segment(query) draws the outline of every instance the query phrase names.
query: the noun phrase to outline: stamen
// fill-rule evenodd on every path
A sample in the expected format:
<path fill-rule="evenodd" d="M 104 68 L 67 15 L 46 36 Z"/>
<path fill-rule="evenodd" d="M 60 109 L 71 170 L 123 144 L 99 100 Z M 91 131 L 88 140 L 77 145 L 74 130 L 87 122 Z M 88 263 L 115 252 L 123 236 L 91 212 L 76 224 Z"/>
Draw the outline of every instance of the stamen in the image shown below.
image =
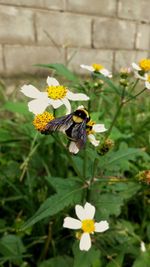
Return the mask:
<path fill-rule="evenodd" d="M 49 122 L 54 119 L 54 116 L 50 113 L 45 111 L 44 113 L 36 115 L 33 121 L 33 124 L 36 129 L 41 132 L 42 131 L 44 131 L 46 126 L 48 123 Z"/>
<path fill-rule="evenodd" d="M 90 219 L 85 219 L 87 220 L 82 220 L 82 227 L 81 227 L 84 232 L 89 233 L 93 233 L 95 230 L 94 220 Z"/>
<path fill-rule="evenodd" d="M 93 63 L 92 66 L 93 67 L 95 71 L 99 71 L 105 68 L 104 67 L 104 66 L 99 64 Z"/>
<path fill-rule="evenodd" d="M 150 59 L 142 59 L 141 61 L 140 59 L 139 66 L 140 66 L 142 70 L 146 71 L 150 71 Z"/>
<path fill-rule="evenodd" d="M 50 86 L 46 88 L 48 95 L 49 98 L 56 99 L 61 99 L 65 97 L 67 93 L 67 88 L 63 86 L 59 85 L 57 86 Z"/>

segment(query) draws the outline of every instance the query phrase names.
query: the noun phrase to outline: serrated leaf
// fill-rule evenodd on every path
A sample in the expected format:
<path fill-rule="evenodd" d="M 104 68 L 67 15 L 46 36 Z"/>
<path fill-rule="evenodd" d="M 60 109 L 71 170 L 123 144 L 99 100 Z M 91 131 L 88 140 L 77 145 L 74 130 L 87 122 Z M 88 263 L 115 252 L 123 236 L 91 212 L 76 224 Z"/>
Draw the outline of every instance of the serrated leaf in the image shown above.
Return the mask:
<path fill-rule="evenodd" d="M 129 148 L 122 143 L 120 146 L 118 151 L 111 151 L 102 157 L 101 156 L 101 161 L 99 161 L 99 167 L 103 169 L 112 170 L 114 170 L 113 171 L 117 169 L 118 171 L 121 170 L 128 170 L 129 168 L 130 160 L 134 160 L 138 157 L 140 156 L 145 158 L 145 153 L 139 149 L 135 148 Z"/>
<path fill-rule="evenodd" d="M 59 177 L 54 177 L 48 176 L 44 178 L 49 182 L 49 184 L 57 191 L 55 192 L 62 194 L 60 193 L 64 194 L 68 192 L 69 191 L 75 190 L 73 189 L 76 188 L 80 185 L 72 178 L 67 179 L 63 179 Z"/>
<path fill-rule="evenodd" d="M 76 76 L 62 64 L 54 63 L 56 64 L 36 64 L 36 66 L 47 68 L 53 69 L 57 72 L 56 73 L 66 78 L 71 81 L 77 82 L 78 80 L 77 76 Z"/>
<path fill-rule="evenodd" d="M 80 251 L 79 248 L 79 244 L 75 243 L 75 245 L 73 247 L 74 259 L 74 263 L 73 267 L 97 267 L 97 266 L 101 267 L 100 252 L 101 251 L 96 249 L 92 246 L 90 250 L 86 252 L 84 251 Z"/>
<path fill-rule="evenodd" d="M 76 204 L 76 203 L 81 201 L 83 187 L 76 184 L 76 187 L 70 189 L 70 187 L 66 187 L 66 191 L 64 195 L 64 191 L 60 191 L 62 192 L 54 195 L 53 195 L 47 199 L 46 200 L 40 207 L 36 213 L 22 226 L 21 230 L 25 230 L 26 228 L 30 227 L 41 220 L 48 217 L 52 216 L 56 214 L 60 211 L 64 209 L 66 207 L 70 205 Z"/>
<path fill-rule="evenodd" d="M 98 212 L 100 218 L 105 219 L 107 219 L 110 215 L 114 215 L 118 216 L 119 215 L 121 211 L 121 207 L 123 206 L 123 198 L 119 195 L 114 195 L 111 193 L 103 193 L 97 197 L 97 201 L 95 200 L 96 201 L 95 204 L 97 208 L 97 212 Z"/>

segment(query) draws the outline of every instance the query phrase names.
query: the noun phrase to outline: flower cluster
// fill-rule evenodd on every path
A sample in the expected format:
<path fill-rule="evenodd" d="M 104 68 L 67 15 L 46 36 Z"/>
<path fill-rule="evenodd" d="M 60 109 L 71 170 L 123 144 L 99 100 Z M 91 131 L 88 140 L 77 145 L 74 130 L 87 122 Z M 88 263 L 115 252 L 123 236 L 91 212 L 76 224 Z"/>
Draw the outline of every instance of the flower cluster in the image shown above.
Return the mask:
<path fill-rule="evenodd" d="M 91 119 L 87 109 L 83 106 L 76 107 L 76 110 L 72 111 L 70 101 L 86 101 L 90 100 L 89 96 L 83 93 L 74 93 L 69 90 L 67 86 L 61 85 L 59 83 L 54 77 L 47 77 L 47 84 L 44 91 L 40 91 L 32 85 L 22 85 L 21 91 L 24 95 L 32 99 L 28 104 L 29 111 L 35 115 L 33 122 L 34 127 L 41 133 L 46 134 L 50 134 L 55 131 L 61 131 L 67 136 L 70 142 L 69 147 L 69 151 L 74 154 L 76 154 L 84 147 L 87 138 L 94 147 L 98 146 L 97 153 L 103 155 L 109 151 L 113 145 L 113 142 L 108 137 L 113 126 L 115 119 L 107 132 L 108 133 L 102 145 L 100 146 L 99 145 L 100 141 L 96 139 L 95 134 L 104 132 L 107 130 L 103 124 L 97 124 Z M 80 239 L 79 246 L 80 250 L 88 251 L 91 247 L 91 243 L 95 239 L 91 239 L 91 235 L 95 233 L 102 233 L 109 229 L 109 225 L 106 220 L 98 222 L 95 222 L 94 218 L 95 214 L 95 207 L 89 203 L 87 201 L 84 206 L 78 205 L 75 206 L 75 210 L 78 220 L 67 216 L 64 220 L 63 227 L 71 229 L 78 230 L 77 234 L 79 241 Z M 81 68 L 88 70 L 92 73 L 93 78 L 99 79 L 99 81 L 95 83 L 95 86 L 102 87 L 105 80 L 109 84 L 113 83 L 108 79 L 112 77 L 112 73 L 102 65 L 95 63 L 91 65 L 81 65 Z M 141 59 L 138 64 L 132 63 L 136 78 L 144 81 L 146 89 L 150 89 L 150 59 Z M 120 84 L 123 89 L 122 99 L 125 95 L 124 93 L 129 84 L 128 80 L 131 69 L 129 68 L 122 68 L 120 72 Z M 57 109 L 63 105 L 66 107 L 66 114 L 60 117 L 55 116 L 46 110 L 50 106 L 52 110 Z M 138 178 L 141 181 L 145 181 L 148 185 L 150 182 L 150 171 L 148 170 L 141 173 Z M 144 243 L 141 243 L 141 250 L 145 251 Z M 124 102 L 122 101 L 122 105 L 130 100 L 130 98 Z M 104 76 L 101 81 L 102 74 Z M 134 95 L 131 99 L 138 95 Z M 89 82 L 89 88 L 91 86 Z M 88 92 L 85 89 L 84 92 Z"/>
<path fill-rule="evenodd" d="M 141 59 L 138 64 L 134 63 L 132 63 L 132 67 L 133 67 L 136 78 L 140 79 L 145 81 L 145 87 L 148 89 L 150 89 L 150 59 Z"/>
<path fill-rule="evenodd" d="M 47 125 L 52 121 L 55 121 L 54 115 L 45 110 L 50 106 L 55 109 L 59 108 L 60 106 L 65 105 L 66 107 L 66 121 L 62 123 L 61 117 L 59 118 L 57 130 L 61 130 L 64 134 L 66 130 L 69 130 L 70 125 L 67 121 L 71 120 L 74 121 L 73 113 L 71 113 L 71 108 L 70 101 L 88 101 L 89 97 L 85 94 L 81 93 L 74 93 L 69 90 L 66 86 L 60 85 L 56 79 L 52 77 L 47 77 L 47 85 L 44 92 L 40 91 L 32 85 L 23 85 L 21 88 L 21 92 L 26 96 L 32 98 L 32 100 L 28 102 L 28 107 L 30 112 L 32 112 L 35 116 L 33 123 L 34 127 L 41 133 L 45 133 Z M 94 133 L 101 133 L 106 131 L 104 124 L 97 124 L 91 120 L 88 120 L 85 124 L 85 139 L 88 138 L 92 145 L 97 146 L 99 145 L 99 140 L 96 140 Z M 69 136 L 71 140 L 69 147 L 69 151 L 74 154 L 78 153 L 81 147 L 78 143 L 78 140 Z M 79 106 L 77 109 L 85 110 L 84 106 Z M 80 123 L 84 120 L 80 117 L 78 123 L 82 124 Z M 97 69 L 98 67 L 100 65 L 97 65 Z"/>

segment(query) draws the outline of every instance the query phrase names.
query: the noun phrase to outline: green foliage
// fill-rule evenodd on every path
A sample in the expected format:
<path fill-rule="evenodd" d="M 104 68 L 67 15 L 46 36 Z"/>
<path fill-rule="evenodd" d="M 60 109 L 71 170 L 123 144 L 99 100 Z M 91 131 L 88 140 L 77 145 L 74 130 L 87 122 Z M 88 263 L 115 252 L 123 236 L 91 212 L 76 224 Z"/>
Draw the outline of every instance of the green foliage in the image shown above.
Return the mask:
<path fill-rule="evenodd" d="M 94 147 L 87 139 L 86 146 L 76 155 L 70 154 L 68 150 L 68 140 L 63 133 L 55 133 L 46 136 L 36 132 L 32 124 L 33 116 L 28 110 L 27 103 L 17 99 L 13 101 L 11 97 L 5 97 L 5 92 L 2 92 L 0 130 L 0 163 L 1 167 L 0 178 L 0 200 L 1 204 L 0 235 L 0 266 L 21 267 L 71 267 L 150 267 L 150 236 L 149 181 L 146 175 L 143 181 L 138 180 L 141 171 L 149 171 L 150 161 L 150 146 L 149 141 L 150 119 L 150 99 L 147 92 L 140 93 L 143 89 L 143 84 L 139 82 L 132 76 L 128 76 L 128 86 L 123 86 L 120 82 L 120 74 L 112 80 L 98 73 L 93 73 L 91 77 L 84 81 L 61 64 L 39 64 L 38 66 L 48 68 L 55 74 L 67 82 L 70 90 L 85 93 L 90 96 L 90 102 L 73 104 L 71 109 L 75 110 L 80 105 L 85 103 L 92 120 L 98 123 L 104 123 L 108 130 L 103 134 L 96 133 L 96 139 L 100 141 L 100 146 Z M 83 206 L 87 201 L 96 207 L 95 221 L 107 220 L 109 224 L 109 230 L 103 233 L 91 234 L 92 246 L 89 251 L 79 251 L 79 241 L 76 237 L 76 231 L 62 227 L 64 218 L 68 216 L 76 218 L 75 205 L 79 204 Z M 55 111 L 55 117 L 64 115 L 64 108 Z M 145 243 L 146 251 L 141 251 L 141 240 Z M 115 144 L 109 147 L 108 142 L 111 137 Z M 3 83 L 2 91 L 6 89 Z"/>

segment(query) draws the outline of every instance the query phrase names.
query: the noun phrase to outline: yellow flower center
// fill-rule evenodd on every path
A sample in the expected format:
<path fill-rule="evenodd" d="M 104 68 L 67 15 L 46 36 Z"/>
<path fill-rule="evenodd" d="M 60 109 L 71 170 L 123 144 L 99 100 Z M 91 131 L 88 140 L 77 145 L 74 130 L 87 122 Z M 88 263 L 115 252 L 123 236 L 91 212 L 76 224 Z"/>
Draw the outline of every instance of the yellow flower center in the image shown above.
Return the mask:
<path fill-rule="evenodd" d="M 67 93 L 67 88 L 63 86 L 59 85 L 55 86 L 50 86 L 46 88 L 48 95 L 49 98 L 56 99 L 61 99 L 65 97 Z"/>
<path fill-rule="evenodd" d="M 36 115 L 33 121 L 33 124 L 36 129 L 41 132 L 41 131 L 45 130 L 45 128 L 48 123 L 49 122 L 54 119 L 54 116 L 50 113 L 45 111 L 44 113 Z"/>
<path fill-rule="evenodd" d="M 95 230 L 94 220 L 90 219 L 84 219 L 86 220 L 82 220 L 82 227 L 81 228 L 84 232 L 89 233 L 93 233 Z"/>
<path fill-rule="evenodd" d="M 146 71 L 150 71 L 150 59 L 142 59 L 141 61 L 140 59 L 139 66 L 140 66 L 142 70 Z"/>
<path fill-rule="evenodd" d="M 86 131 L 87 135 L 92 134 L 94 133 L 93 126 L 94 124 L 95 126 L 95 122 L 91 120 L 86 124 Z"/>
<path fill-rule="evenodd" d="M 150 73 L 147 77 L 147 80 L 150 84 Z"/>
<path fill-rule="evenodd" d="M 99 71 L 105 68 L 104 67 L 104 66 L 99 64 L 93 63 L 92 66 L 93 67 L 95 71 Z"/>

